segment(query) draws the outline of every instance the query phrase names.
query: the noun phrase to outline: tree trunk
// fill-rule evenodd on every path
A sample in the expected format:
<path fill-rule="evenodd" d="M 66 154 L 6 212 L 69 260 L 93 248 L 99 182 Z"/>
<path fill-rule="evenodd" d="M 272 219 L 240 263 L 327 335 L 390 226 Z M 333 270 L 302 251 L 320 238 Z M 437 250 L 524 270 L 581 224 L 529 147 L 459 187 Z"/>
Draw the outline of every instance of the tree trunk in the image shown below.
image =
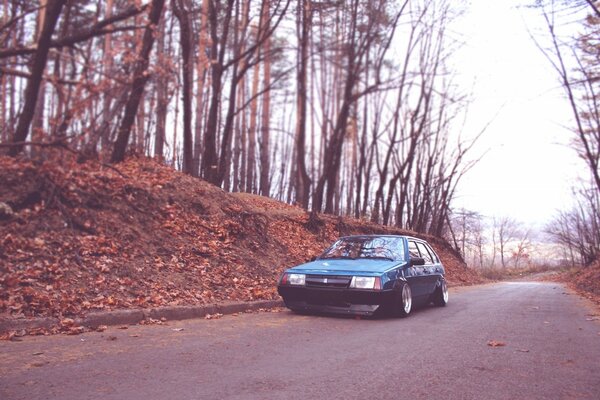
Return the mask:
<path fill-rule="evenodd" d="M 306 155 L 307 86 L 307 68 L 308 60 L 309 30 L 312 18 L 311 4 L 311 0 L 298 0 L 298 23 L 299 49 L 297 67 L 298 68 L 297 79 L 297 116 L 295 150 L 296 158 L 295 178 L 293 181 L 296 187 L 296 202 L 300 204 L 303 208 L 307 209 L 309 204 L 310 187 L 311 181 L 306 169 L 306 165 L 305 161 Z"/>
<path fill-rule="evenodd" d="M 154 148 L 154 156 L 162 161 L 164 158 L 164 146 L 166 135 L 166 124 L 168 108 L 168 94 L 167 89 L 169 81 L 168 76 L 163 69 L 161 76 L 157 76 L 156 83 L 157 109 L 156 110 L 156 130 Z M 161 64 L 168 56 L 165 50 L 165 37 L 166 19 L 163 18 L 160 23 L 159 28 L 160 32 L 157 38 L 157 54 Z"/>
<path fill-rule="evenodd" d="M 104 76 L 103 79 L 108 79 L 111 75 L 113 68 L 113 53 L 111 49 L 112 47 L 112 35 L 109 33 L 104 36 L 102 70 Z M 109 118 L 112 100 L 112 94 L 110 91 L 106 91 L 103 95 L 103 102 L 102 111 L 104 118 L 103 124 L 106 123 L 111 123 L 105 119 Z M 109 129 L 101 131 L 100 143 L 103 152 L 107 151 L 110 145 L 110 140 Z M 113 0 L 107 0 L 105 8 L 105 13 L 104 18 L 107 19 L 112 16 L 113 8 Z"/>
<path fill-rule="evenodd" d="M 124 160 L 132 125 L 133 125 L 139 104 L 142 97 L 145 85 L 149 77 L 146 72 L 149 64 L 149 57 L 153 46 L 155 29 L 158 25 L 164 4 L 164 0 L 153 0 L 149 16 L 149 22 L 145 29 L 139 58 L 134 70 L 134 77 L 129 98 L 126 105 L 124 114 L 119 127 L 117 139 L 115 143 L 111 159 L 113 163 L 120 162 Z"/>
<path fill-rule="evenodd" d="M 36 51 L 33 56 L 31 61 L 30 76 L 25 91 L 23 108 L 19 118 L 13 139 L 13 143 L 17 143 L 25 141 L 29 133 L 29 129 L 34 115 L 40 89 L 50 47 L 52 36 L 63 6 L 67 0 L 49 0 L 46 9 L 39 12 L 45 12 L 44 22 L 36 46 Z M 12 156 L 18 155 L 23 149 L 23 145 L 17 145 L 10 148 L 8 154 Z"/>
<path fill-rule="evenodd" d="M 258 100 L 257 96 L 258 92 L 260 73 L 260 63 L 256 63 L 254 67 L 251 95 L 252 100 L 250 104 L 250 120 L 248 132 L 248 151 L 246 171 L 246 186 L 245 191 L 249 193 L 256 193 L 255 176 L 254 177 L 256 162 L 256 137 L 258 113 Z M 257 28 L 256 35 L 258 39 L 259 31 Z M 258 50 L 260 56 L 260 48 Z"/>
<path fill-rule="evenodd" d="M 246 101 L 246 81 L 244 72 L 238 84 L 237 103 L 236 109 L 241 110 L 240 116 L 236 120 L 234 153 L 233 158 L 233 166 L 232 177 L 233 175 L 232 191 L 243 191 L 244 185 L 246 158 L 246 112 L 242 110 Z M 248 1 L 243 4 L 241 26 L 242 38 L 239 45 L 241 54 L 245 51 L 245 46 L 247 38 L 246 33 L 248 29 L 249 22 L 250 2 Z M 244 57 L 241 61 L 241 70 L 246 71 L 248 60 Z"/>
<path fill-rule="evenodd" d="M 264 196 L 269 196 L 270 192 L 270 155 L 269 151 L 270 141 L 270 105 L 271 57 L 270 52 L 271 38 L 266 38 L 264 45 L 264 53 L 263 86 L 265 89 L 263 96 L 262 110 L 261 133 L 260 162 L 260 194 Z M 263 31 L 268 32 L 270 28 L 270 18 L 269 14 L 270 8 L 270 0 L 263 0 L 262 9 L 264 25 Z"/>
<path fill-rule="evenodd" d="M 44 139 L 44 120 L 46 97 L 46 83 L 44 79 L 42 79 L 38 92 L 38 96 L 31 127 L 32 137 L 32 141 L 37 142 L 42 142 Z M 45 12 L 40 12 L 38 15 L 38 24 L 36 37 L 39 38 L 42 32 L 43 24 L 44 24 Z M 41 10 L 45 10 L 48 0 L 40 0 L 39 5 Z M 30 149 L 33 156 L 37 153 L 37 149 L 34 147 Z"/>
<path fill-rule="evenodd" d="M 234 21 L 233 59 L 234 59 L 229 90 L 228 108 L 226 114 L 222 137 L 217 175 L 213 183 L 218 186 L 221 186 L 230 173 L 231 157 L 231 146 L 236 108 L 237 86 L 243 73 L 238 77 L 238 66 L 240 61 L 241 47 L 239 40 L 240 33 L 239 20 L 239 6 L 236 6 Z"/>
<path fill-rule="evenodd" d="M 192 126 L 192 106 L 191 102 L 192 80 L 191 39 L 191 31 L 190 26 L 189 13 L 184 0 L 172 0 L 173 12 L 180 24 L 180 42 L 182 54 L 183 98 L 183 172 L 193 176 L 193 149 Z"/>
<path fill-rule="evenodd" d="M 204 138 L 204 145 L 201 169 L 203 178 L 216 185 L 220 185 L 219 178 L 219 162 L 216 145 L 217 141 L 219 108 L 221 100 L 222 81 L 224 70 L 224 58 L 229 34 L 230 22 L 232 15 L 234 0 L 228 0 L 224 16 L 223 31 L 219 32 L 218 27 L 220 12 L 215 1 L 209 1 L 209 12 L 208 16 L 210 25 L 211 41 L 211 73 L 212 85 L 211 100 L 208 119 L 206 126 Z"/>
<path fill-rule="evenodd" d="M 202 130 L 203 126 L 202 122 L 204 118 L 204 88 L 206 76 L 206 70 L 208 63 L 206 52 L 206 48 L 208 41 L 207 30 L 208 32 L 207 19 L 209 8 L 209 0 L 203 0 L 202 5 L 200 21 L 198 48 L 197 73 L 198 85 L 196 100 L 196 111 L 195 134 L 194 143 L 193 166 L 193 176 L 198 176 L 200 171 L 200 157 L 202 153 Z"/>

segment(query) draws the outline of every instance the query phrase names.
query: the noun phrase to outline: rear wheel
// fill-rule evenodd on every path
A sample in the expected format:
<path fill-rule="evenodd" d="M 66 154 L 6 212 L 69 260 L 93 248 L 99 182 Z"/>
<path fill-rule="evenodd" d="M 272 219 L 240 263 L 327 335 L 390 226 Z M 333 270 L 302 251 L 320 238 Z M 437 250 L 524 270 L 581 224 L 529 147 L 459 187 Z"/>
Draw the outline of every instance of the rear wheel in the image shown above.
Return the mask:
<path fill-rule="evenodd" d="M 434 293 L 433 302 L 436 306 L 438 306 L 442 307 L 447 305 L 449 297 L 447 285 L 445 280 L 442 280 L 440 285 L 436 289 Z"/>
<path fill-rule="evenodd" d="M 412 309 L 412 293 L 410 287 L 407 283 L 403 283 L 402 287 L 396 294 L 395 302 L 393 310 L 394 315 L 400 317 L 407 317 L 410 313 Z"/>

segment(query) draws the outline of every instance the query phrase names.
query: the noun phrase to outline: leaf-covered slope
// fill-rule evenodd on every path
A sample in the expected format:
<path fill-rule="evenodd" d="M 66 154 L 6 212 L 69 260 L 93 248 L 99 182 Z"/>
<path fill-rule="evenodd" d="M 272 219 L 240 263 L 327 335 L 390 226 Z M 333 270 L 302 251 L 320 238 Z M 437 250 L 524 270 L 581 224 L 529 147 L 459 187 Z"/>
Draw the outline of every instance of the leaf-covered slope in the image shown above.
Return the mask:
<path fill-rule="evenodd" d="M 570 283 L 577 289 L 585 294 L 589 298 L 600 304 L 600 260 L 599 260 L 586 267 L 580 268 L 575 270 L 571 270 L 563 274 L 562 279 Z"/>
<path fill-rule="evenodd" d="M 78 316 L 90 310 L 201 304 L 230 300 L 277 299 L 276 281 L 282 270 L 318 254 L 338 236 L 349 234 L 400 231 L 351 219 L 309 215 L 304 210 L 266 198 L 247 194 L 229 194 L 199 179 L 185 175 L 150 159 L 131 159 L 111 169 L 92 162 L 80 164 L 71 159 L 38 164 L 0 156 L 0 314 L 18 316 Z M 450 282 L 477 282 L 479 277 L 468 269 L 446 242 L 428 237 L 444 261 Z"/>

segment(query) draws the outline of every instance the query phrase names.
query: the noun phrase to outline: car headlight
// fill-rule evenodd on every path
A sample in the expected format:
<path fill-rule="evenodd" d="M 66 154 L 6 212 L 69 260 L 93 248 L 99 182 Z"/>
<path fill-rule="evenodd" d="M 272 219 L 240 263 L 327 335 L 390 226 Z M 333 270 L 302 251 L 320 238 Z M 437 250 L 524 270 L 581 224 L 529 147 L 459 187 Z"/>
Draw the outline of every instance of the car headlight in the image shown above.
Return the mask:
<path fill-rule="evenodd" d="M 367 277 L 353 276 L 349 288 L 362 289 L 381 290 L 381 281 L 379 277 Z"/>
<path fill-rule="evenodd" d="M 305 274 L 301 274 L 289 273 L 291 274 L 286 274 L 286 277 L 284 277 L 284 280 L 286 284 L 293 285 L 301 286 L 305 285 L 305 280 L 306 276 Z"/>

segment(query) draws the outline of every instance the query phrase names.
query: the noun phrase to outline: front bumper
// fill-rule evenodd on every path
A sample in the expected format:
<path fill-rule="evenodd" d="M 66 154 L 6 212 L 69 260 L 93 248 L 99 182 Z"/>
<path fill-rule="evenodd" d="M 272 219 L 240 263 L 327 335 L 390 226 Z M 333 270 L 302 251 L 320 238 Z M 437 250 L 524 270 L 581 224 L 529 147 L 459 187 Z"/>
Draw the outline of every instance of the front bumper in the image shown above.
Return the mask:
<path fill-rule="evenodd" d="M 349 315 L 361 315 L 368 316 L 372 315 L 381 308 L 391 303 L 394 294 L 393 290 L 376 291 L 340 288 L 324 288 L 306 287 L 278 286 L 278 292 L 282 297 L 286 306 L 293 311 L 327 313 Z"/>

